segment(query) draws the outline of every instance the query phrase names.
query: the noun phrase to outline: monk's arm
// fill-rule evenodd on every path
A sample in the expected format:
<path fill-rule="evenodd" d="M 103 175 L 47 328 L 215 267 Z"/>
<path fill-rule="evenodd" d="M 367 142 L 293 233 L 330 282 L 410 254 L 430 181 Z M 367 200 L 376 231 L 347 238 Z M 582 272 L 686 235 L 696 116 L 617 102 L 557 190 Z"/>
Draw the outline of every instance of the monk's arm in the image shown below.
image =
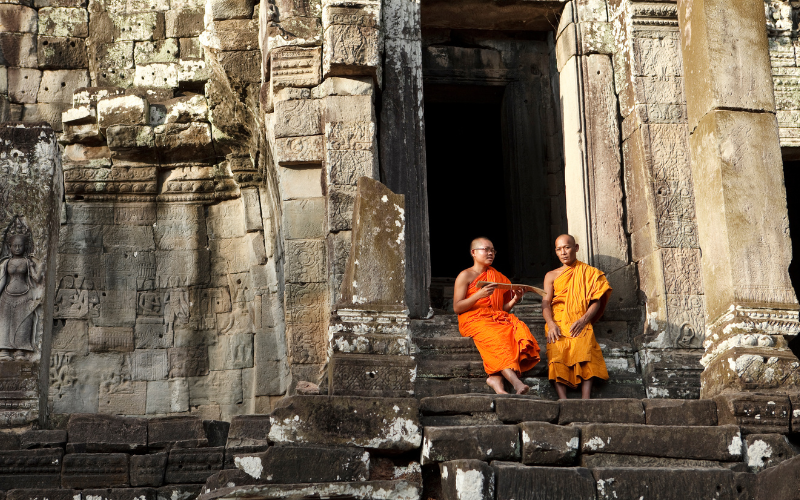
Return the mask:
<path fill-rule="evenodd" d="M 585 331 L 586 325 L 594 323 L 601 318 L 610 296 L 610 291 L 608 291 L 599 299 L 591 301 L 589 306 L 585 314 L 570 327 L 570 334 L 574 337 L 581 336 Z"/>
<path fill-rule="evenodd" d="M 544 283 L 545 295 L 542 300 L 542 314 L 548 326 L 547 339 L 548 344 L 556 342 L 561 335 L 560 328 L 555 321 L 553 316 L 551 304 L 554 294 L 554 288 L 553 284 L 554 280 L 549 272 L 545 278 Z"/>
<path fill-rule="evenodd" d="M 491 285 L 483 287 L 477 292 L 468 298 L 466 298 L 469 282 L 468 278 L 463 275 L 459 275 L 456 280 L 454 288 L 453 309 L 456 314 L 460 314 L 471 309 L 477 301 L 492 294 L 496 286 Z"/>
<path fill-rule="evenodd" d="M 521 301 L 523 293 L 521 289 L 515 289 L 505 294 L 511 294 L 512 296 L 510 300 L 504 302 L 503 308 L 505 312 L 510 312 L 515 305 Z"/>

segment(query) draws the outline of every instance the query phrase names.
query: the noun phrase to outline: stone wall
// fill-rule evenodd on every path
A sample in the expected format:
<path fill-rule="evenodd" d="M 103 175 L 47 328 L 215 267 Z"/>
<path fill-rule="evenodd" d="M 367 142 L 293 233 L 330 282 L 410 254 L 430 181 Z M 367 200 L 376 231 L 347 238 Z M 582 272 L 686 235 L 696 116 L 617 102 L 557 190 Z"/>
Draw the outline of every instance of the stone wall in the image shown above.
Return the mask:
<path fill-rule="evenodd" d="M 797 51 L 800 46 L 800 36 L 798 32 L 798 6 L 788 1 L 778 0 L 765 0 L 764 4 L 769 38 L 769 49 L 772 69 L 776 106 L 776 112 L 779 126 L 781 147 L 800 148 L 800 55 Z"/>

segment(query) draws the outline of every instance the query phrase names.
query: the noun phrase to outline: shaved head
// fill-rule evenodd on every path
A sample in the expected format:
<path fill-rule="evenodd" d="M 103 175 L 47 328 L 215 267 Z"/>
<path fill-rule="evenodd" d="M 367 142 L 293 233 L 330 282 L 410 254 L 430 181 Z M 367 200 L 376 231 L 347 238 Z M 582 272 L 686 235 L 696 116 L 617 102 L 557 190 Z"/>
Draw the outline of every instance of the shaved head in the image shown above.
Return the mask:
<path fill-rule="evenodd" d="M 491 240 L 485 237 L 479 237 L 474 239 L 473 239 L 470 246 L 470 251 L 480 247 L 482 242 L 486 242 L 487 243 L 492 244 Z"/>
<path fill-rule="evenodd" d="M 556 241 L 556 245 L 558 245 L 558 242 L 565 239 L 565 242 L 568 242 L 573 245 L 577 244 L 575 239 L 572 235 L 568 234 L 565 233 L 557 237 L 555 241 Z"/>

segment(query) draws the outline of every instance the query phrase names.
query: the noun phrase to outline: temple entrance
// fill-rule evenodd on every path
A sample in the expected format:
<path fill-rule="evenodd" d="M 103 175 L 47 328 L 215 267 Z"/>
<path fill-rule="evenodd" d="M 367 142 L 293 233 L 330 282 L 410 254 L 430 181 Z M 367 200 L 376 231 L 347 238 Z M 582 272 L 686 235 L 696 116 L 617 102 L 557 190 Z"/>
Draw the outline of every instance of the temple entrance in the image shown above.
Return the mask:
<path fill-rule="evenodd" d="M 800 160 L 790 161 L 786 159 L 783 163 L 784 178 L 787 197 L 787 208 L 789 220 L 792 243 L 792 260 L 789 270 L 791 281 L 796 293 L 800 293 L 800 199 L 792 195 L 800 190 Z M 797 336 L 789 345 L 796 356 L 800 357 L 800 336 Z"/>
<path fill-rule="evenodd" d="M 458 273 L 470 265 L 469 244 L 473 238 L 483 235 L 491 239 L 498 251 L 494 266 L 513 281 L 541 285 L 545 273 L 558 265 L 552 250 L 552 240 L 567 228 L 565 205 L 560 115 L 550 75 L 554 73 L 547 33 L 462 30 L 433 30 L 429 33 L 423 29 L 423 79 L 424 85 L 427 180 L 431 267 L 431 299 L 434 309 L 449 311 L 453 282 Z"/>

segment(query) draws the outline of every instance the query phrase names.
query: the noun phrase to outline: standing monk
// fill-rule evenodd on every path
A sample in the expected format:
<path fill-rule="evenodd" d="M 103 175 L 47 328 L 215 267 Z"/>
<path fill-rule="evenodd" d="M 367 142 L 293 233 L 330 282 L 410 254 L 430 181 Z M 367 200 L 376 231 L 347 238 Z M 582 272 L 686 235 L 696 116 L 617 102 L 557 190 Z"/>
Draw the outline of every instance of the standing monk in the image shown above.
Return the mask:
<path fill-rule="evenodd" d="M 563 266 L 546 274 L 544 282 L 545 295 L 542 301 L 542 310 L 546 323 L 549 379 L 554 381 L 559 399 L 566 399 L 566 387 L 576 388 L 581 385 L 582 399 L 590 399 L 592 377 L 608 380 L 608 375 L 600 347 L 595 338 L 592 325 L 602 316 L 612 290 L 602 271 L 577 260 L 576 256 L 579 246 L 571 235 L 563 234 L 556 239 L 556 253 Z"/>
<path fill-rule="evenodd" d="M 472 267 L 461 272 L 455 281 L 454 298 L 454 311 L 458 314 L 460 332 L 463 336 L 472 338 L 481 355 L 487 375 L 487 383 L 497 394 L 505 394 L 503 378 L 507 379 L 513 386 L 517 394 L 526 394 L 531 389 L 520 380 L 521 373 L 530 369 L 540 360 L 538 344 L 525 324 L 509 311 L 521 300 L 523 293 L 520 289 L 503 292 L 491 284 L 481 288 L 477 287 L 477 281 L 511 283 L 506 277 L 491 267 L 496 252 L 491 241 L 485 238 L 477 238 L 471 242 L 471 253 L 474 263 Z"/>

